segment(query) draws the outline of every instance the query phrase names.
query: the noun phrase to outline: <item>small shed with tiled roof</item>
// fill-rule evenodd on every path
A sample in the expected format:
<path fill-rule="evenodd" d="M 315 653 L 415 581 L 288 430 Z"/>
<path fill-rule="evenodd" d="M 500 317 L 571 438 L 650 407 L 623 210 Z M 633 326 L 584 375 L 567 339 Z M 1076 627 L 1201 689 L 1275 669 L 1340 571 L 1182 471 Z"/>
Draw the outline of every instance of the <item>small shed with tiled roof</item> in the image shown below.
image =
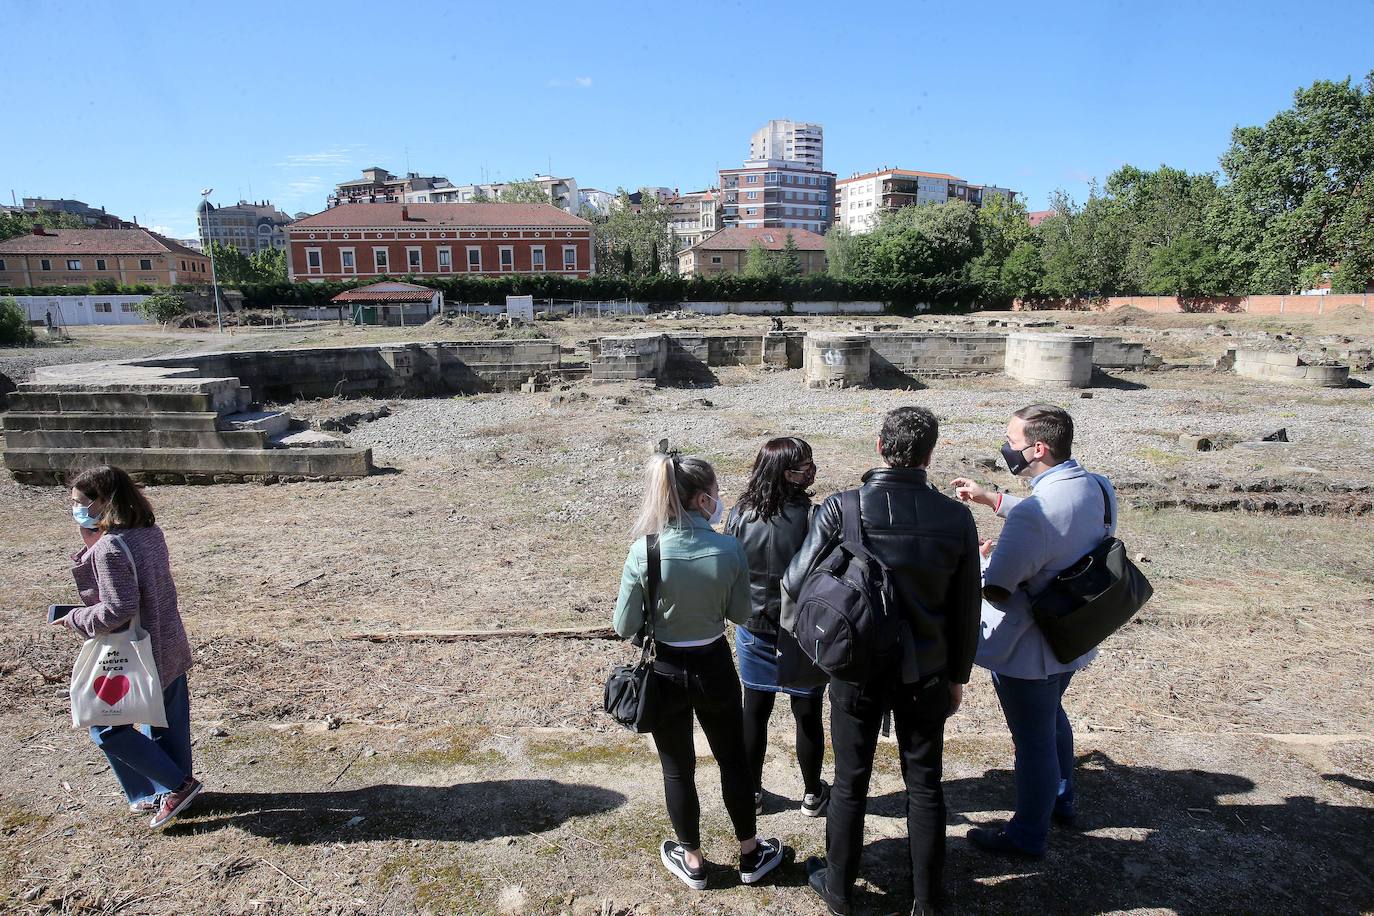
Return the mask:
<path fill-rule="evenodd" d="M 350 307 L 355 324 L 396 324 L 402 326 L 420 324 L 443 311 L 443 291 L 420 285 L 397 281 L 383 281 L 344 291 L 331 298 L 342 307 Z"/>

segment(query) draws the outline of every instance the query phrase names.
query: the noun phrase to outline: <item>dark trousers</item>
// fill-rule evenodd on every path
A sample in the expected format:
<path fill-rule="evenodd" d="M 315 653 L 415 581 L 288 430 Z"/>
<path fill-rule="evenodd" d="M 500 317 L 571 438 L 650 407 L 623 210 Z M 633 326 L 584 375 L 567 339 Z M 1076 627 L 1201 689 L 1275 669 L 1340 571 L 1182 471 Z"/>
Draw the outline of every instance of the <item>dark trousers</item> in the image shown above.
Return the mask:
<path fill-rule="evenodd" d="M 719 767 L 723 799 L 739 841 L 744 841 L 757 835 L 752 782 L 745 750 L 740 686 L 727 641 L 723 637 L 707 646 L 686 648 L 657 645 L 654 669 L 659 703 L 652 732 L 660 759 L 668 814 L 679 843 L 689 851 L 700 848 L 700 804 L 694 780 L 696 758 L 693 735 L 693 715 L 700 724 Z"/>
<path fill-rule="evenodd" d="M 941 782 L 944 727 L 950 701 L 948 682 L 941 674 L 914 684 L 902 684 L 899 666 L 864 683 L 830 682 L 831 732 L 836 773 L 827 819 L 827 890 L 833 904 L 847 903 L 858 875 L 869 786 L 883 712 L 891 710 L 906 793 L 907 818 L 914 901 L 926 907 L 939 900 L 945 853 L 946 810 Z"/>
<path fill-rule="evenodd" d="M 1046 847 L 1054 809 L 1072 810 L 1075 802 L 1073 771 L 1075 762 L 1072 726 L 1062 706 L 1062 699 L 1074 672 L 1064 672 L 1041 679 L 1024 679 L 993 673 L 992 678 L 1014 743 L 1015 755 L 1014 773 L 1016 794 L 1015 813 L 1005 827 L 1005 832 L 1021 849 L 1042 854 Z"/>
<path fill-rule="evenodd" d="M 822 784 L 821 775 L 824 753 L 824 730 L 822 716 L 823 701 L 819 695 L 814 697 L 791 695 L 789 699 L 796 726 L 796 752 L 806 794 L 820 794 Z M 776 692 L 744 689 L 744 721 L 746 754 L 749 760 L 755 791 L 762 790 L 762 774 L 768 743 L 768 724 L 775 704 Z"/>

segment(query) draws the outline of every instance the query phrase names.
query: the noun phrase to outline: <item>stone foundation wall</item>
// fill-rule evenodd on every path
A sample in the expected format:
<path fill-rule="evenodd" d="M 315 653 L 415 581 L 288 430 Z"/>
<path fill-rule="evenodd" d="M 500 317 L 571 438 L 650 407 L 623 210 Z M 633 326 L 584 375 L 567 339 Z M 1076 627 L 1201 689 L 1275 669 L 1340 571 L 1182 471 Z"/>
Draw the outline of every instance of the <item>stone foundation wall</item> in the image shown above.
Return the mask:
<path fill-rule="evenodd" d="M 870 362 L 871 354 L 869 337 L 861 334 L 827 334 L 807 334 L 804 345 L 804 369 L 806 384 L 808 388 L 839 388 L 863 386 L 870 384 L 871 374 Z"/>
<path fill-rule="evenodd" d="M 1095 365 L 1102 368 L 1127 369 L 1135 369 L 1144 368 L 1152 364 L 1151 356 L 1143 343 L 1127 342 L 1119 338 L 1099 337 L 1093 339 L 1093 351 L 1092 360 Z"/>
<path fill-rule="evenodd" d="M 1228 351 L 1227 357 L 1232 360 L 1236 374 L 1248 378 L 1316 387 L 1346 387 L 1349 383 L 1350 366 L 1346 365 L 1309 365 L 1296 353 L 1289 353 L 1249 350 Z"/>
<path fill-rule="evenodd" d="M 865 335 L 870 342 L 872 371 L 874 379 L 890 379 L 926 374 L 938 374 L 958 372 L 994 372 L 1003 370 L 1007 338 L 998 334 L 963 334 L 876 332 Z"/>

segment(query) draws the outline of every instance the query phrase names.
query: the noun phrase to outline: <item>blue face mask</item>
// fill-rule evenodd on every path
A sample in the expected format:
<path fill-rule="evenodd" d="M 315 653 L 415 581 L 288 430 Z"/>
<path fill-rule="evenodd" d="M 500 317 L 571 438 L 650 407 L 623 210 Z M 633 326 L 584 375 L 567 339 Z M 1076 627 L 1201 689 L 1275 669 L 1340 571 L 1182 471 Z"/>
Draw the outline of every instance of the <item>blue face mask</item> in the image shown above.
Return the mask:
<path fill-rule="evenodd" d="M 73 505 L 71 512 L 73 519 L 80 527 L 93 530 L 97 528 L 101 517 L 103 513 L 92 515 L 89 510 L 89 506 Z"/>

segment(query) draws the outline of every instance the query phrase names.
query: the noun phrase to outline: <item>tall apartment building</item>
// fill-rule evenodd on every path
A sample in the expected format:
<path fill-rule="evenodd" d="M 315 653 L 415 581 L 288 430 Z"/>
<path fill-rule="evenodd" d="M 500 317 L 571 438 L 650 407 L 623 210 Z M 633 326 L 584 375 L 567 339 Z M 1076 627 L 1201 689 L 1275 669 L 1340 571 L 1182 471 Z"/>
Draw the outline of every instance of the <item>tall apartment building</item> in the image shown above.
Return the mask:
<path fill-rule="evenodd" d="M 327 202 L 329 207 L 356 202 L 385 203 L 406 203 L 405 195 L 410 192 L 421 191 L 436 187 L 453 187 L 447 178 L 436 176 L 422 176 L 414 172 L 409 172 L 403 177 L 399 177 L 380 167 L 364 168 L 361 179 L 339 183 Z"/>
<path fill-rule="evenodd" d="M 855 233 L 866 233 L 876 225 L 878 214 L 907 206 L 961 200 L 977 207 L 995 195 L 1014 201 L 1016 192 L 993 185 L 974 185 L 952 174 L 896 169 L 884 169 L 854 176 L 835 182 L 835 223 Z"/>
<path fill-rule="evenodd" d="M 247 256 L 259 250 L 284 250 L 287 246 L 286 227 L 294 220 L 267 200 L 251 202 L 240 200 L 237 204 L 217 207 L 204 200 L 197 208 L 197 225 L 201 250 L 207 250 L 210 242 L 234 247 Z"/>
<path fill-rule="evenodd" d="M 52 229 L 35 226 L 30 234 L 0 241 L 0 288 L 43 287 L 92 284 L 97 281 L 112 281 L 118 284 L 168 286 L 211 283 L 210 258 L 146 229 Z"/>
<path fill-rule="evenodd" d="M 749 159 L 762 160 L 772 159 L 793 162 L 818 170 L 823 169 L 823 129 L 820 124 L 797 122 L 789 120 L 770 120 L 765 126 L 754 133 L 751 138 Z"/>
<path fill-rule="evenodd" d="M 405 192 L 403 196 L 406 203 L 471 203 L 485 198 L 489 202 L 498 202 L 509 183 L 503 182 L 460 185 L 452 185 L 443 179 L 443 185 L 438 184 Z M 575 179 L 536 175 L 519 183 L 532 182 L 539 185 L 547 195 L 551 204 L 569 213 L 576 214 L 579 210 L 582 199 Z"/>
<path fill-rule="evenodd" d="M 834 217 L 833 204 L 836 175 L 797 162 L 777 159 L 747 160 L 740 168 L 720 169 L 719 176 L 722 197 L 721 226 L 749 228 L 795 228 L 823 234 L 831 227 Z"/>
<path fill-rule="evenodd" d="M 679 240 L 680 249 L 696 245 L 704 238 L 716 232 L 721 226 L 721 192 L 715 188 L 671 197 L 663 201 L 670 214 L 669 226 Z"/>

